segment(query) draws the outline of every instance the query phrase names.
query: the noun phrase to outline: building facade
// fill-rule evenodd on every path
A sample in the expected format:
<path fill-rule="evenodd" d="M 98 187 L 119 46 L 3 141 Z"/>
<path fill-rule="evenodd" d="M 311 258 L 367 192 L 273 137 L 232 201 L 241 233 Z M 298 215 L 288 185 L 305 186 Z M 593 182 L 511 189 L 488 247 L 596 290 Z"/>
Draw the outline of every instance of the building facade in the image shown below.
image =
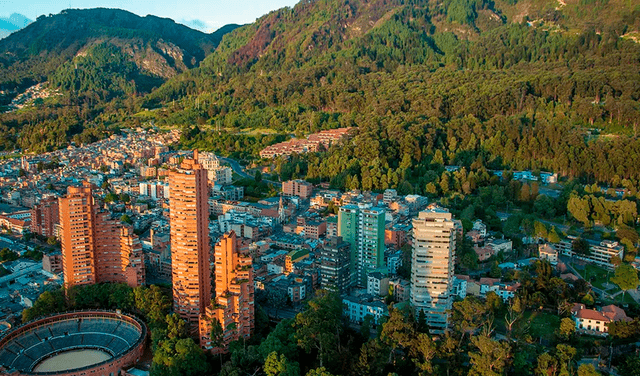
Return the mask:
<path fill-rule="evenodd" d="M 185 159 L 178 169 L 170 172 L 169 176 L 170 198 L 169 202 L 170 210 L 170 230 L 172 266 L 173 308 L 188 324 L 192 335 L 198 333 L 199 319 L 211 301 L 211 254 L 208 225 L 209 221 L 207 170 L 197 162 L 197 150 L 193 159 Z"/>
<path fill-rule="evenodd" d="M 358 297 L 348 296 L 343 299 L 343 313 L 351 322 L 358 323 L 363 323 L 366 316 L 371 316 L 373 319 L 375 324 L 377 325 L 383 316 L 388 316 L 388 308 L 383 302 L 374 299 L 372 296 L 365 295 Z"/>
<path fill-rule="evenodd" d="M 320 267 L 321 281 L 321 287 L 328 290 L 335 291 L 342 295 L 347 292 L 351 286 L 350 259 L 350 247 L 349 243 L 345 242 L 340 237 L 330 238 L 328 243 L 323 247 L 320 253 L 321 263 Z"/>
<path fill-rule="evenodd" d="M 573 236 L 568 236 L 568 237 L 555 245 L 557 250 L 563 255 L 577 258 L 612 270 L 616 267 L 611 262 L 611 257 L 616 256 L 622 259 L 624 252 L 624 247 L 615 241 L 605 240 L 600 242 L 589 239 L 585 239 L 589 245 L 589 255 L 581 255 L 573 251 L 573 242 L 577 239 Z"/>
<path fill-rule="evenodd" d="M 59 200 L 59 210 L 61 229 L 62 263 L 65 287 L 69 288 L 73 286 L 106 282 L 125 283 L 132 287 L 139 286 L 145 283 L 144 257 L 139 239 L 130 228 L 124 226 L 117 220 L 112 219 L 109 213 L 101 210 L 94 200 L 91 184 L 86 183 L 81 187 L 69 187 L 67 196 Z"/>
<path fill-rule="evenodd" d="M 366 286 L 368 273 L 381 267 L 384 266 L 385 232 L 385 210 L 381 208 L 373 208 L 369 205 L 346 205 L 340 208 L 338 215 L 338 235 L 351 245 L 351 271 L 353 283 L 359 286 Z"/>
<path fill-rule="evenodd" d="M 48 238 L 55 235 L 55 227 L 59 222 L 59 207 L 58 198 L 54 196 L 50 196 L 42 199 L 31 211 L 31 232 L 41 235 Z"/>
<path fill-rule="evenodd" d="M 282 190 L 284 196 L 296 196 L 300 197 L 304 199 L 311 197 L 313 190 L 313 186 L 312 184 L 302 180 L 292 180 L 290 181 L 282 182 Z"/>
<path fill-rule="evenodd" d="M 248 246 L 232 231 L 225 234 L 215 246 L 214 258 L 215 290 L 215 304 L 206 306 L 206 312 L 200 316 L 200 346 L 215 353 L 227 353 L 230 342 L 243 338 L 249 338 L 254 328 L 254 279 L 252 261 Z M 212 328 L 214 324 L 214 320 L 218 321 L 221 331 L 218 338 L 211 338 Z"/>
<path fill-rule="evenodd" d="M 455 225 L 451 214 L 444 209 L 435 207 L 426 211 L 420 212 L 418 218 L 413 219 L 413 243 L 411 281 L 411 303 L 417 312 L 424 311 L 431 333 L 442 334 L 448 329 L 449 313 L 452 307 L 452 288 L 455 254 Z"/>

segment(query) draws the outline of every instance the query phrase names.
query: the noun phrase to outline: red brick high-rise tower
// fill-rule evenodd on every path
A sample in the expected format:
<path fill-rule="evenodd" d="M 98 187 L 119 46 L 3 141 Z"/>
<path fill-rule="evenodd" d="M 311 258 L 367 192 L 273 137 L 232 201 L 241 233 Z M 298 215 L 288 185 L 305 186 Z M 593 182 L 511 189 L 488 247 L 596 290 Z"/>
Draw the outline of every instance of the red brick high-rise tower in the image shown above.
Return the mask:
<path fill-rule="evenodd" d="M 118 221 L 111 218 L 109 213 L 100 210 L 93 197 L 91 184 L 85 182 L 82 187 L 69 187 L 67 196 L 59 200 L 60 223 L 62 228 L 62 235 L 61 239 L 64 280 L 65 287 L 69 288 L 73 286 L 106 282 L 125 283 L 133 287 L 138 286 L 145 283 L 145 276 L 144 263 L 141 246 L 138 238 L 129 228 L 124 226 Z"/>
<path fill-rule="evenodd" d="M 50 237 L 55 235 L 55 227 L 59 222 L 59 205 L 58 198 L 54 196 L 50 196 L 42 199 L 31 211 L 31 232 L 39 234 L 46 237 Z"/>
<path fill-rule="evenodd" d="M 64 284 L 67 289 L 75 285 L 96 284 L 94 249 L 94 216 L 92 190 L 90 183 L 84 183 L 82 187 L 68 187 L 67 196 L 59 199 L 59 212 L 62 231 L 61 241 Z"/>
<path fill-rule="evenodd" d="M 235 232 L 231 231 L 223 236 L 215 246 L 214 260 L 215 264 L 215 305 L 207 307 L 206 313 L 201 316 L 200 329 L 200 342 L 202 347 L 216 353 L 226 353 L 230 342 L 243 338 L 249 338 L 254 328 L 254 287 L 252 261 L 245 243 L 236 237 Z M 221 338 L 211 341 L 212 320 L 218 320 L 222 329 Z"/>
<path fill-rule="evenodd" d="M 179 169 L 169 172 L 170 200 L 170 227 L 172 263 L 173 305 L 174 312 L 178 313 L 189 325 L 192 334 L 197 334 L 199 329 L 199 317 L 211 303 L 211 252 L 208 228 L 209 219 L 207 170 L 197 162 L 197 151 L 194 151 L 194 159 L 184 159 Z"/>

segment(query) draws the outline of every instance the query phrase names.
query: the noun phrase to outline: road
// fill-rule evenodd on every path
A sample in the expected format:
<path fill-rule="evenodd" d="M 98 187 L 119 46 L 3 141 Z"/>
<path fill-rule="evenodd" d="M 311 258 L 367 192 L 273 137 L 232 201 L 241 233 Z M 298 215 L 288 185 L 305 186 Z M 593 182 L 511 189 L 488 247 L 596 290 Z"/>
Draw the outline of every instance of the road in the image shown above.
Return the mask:
<path fill-rule="evenodd" d="M 245 172 L 243 167 L 235 160 L 231 158 L 225 157 L 217 157 L 221 160 L 229 164 L 233 171 L 237 174 L 244 178 L 249 178 L 253 179 L 256 177 Z M 263 179 L 265 182 L 276 185 L 280 185 L 282 183 L 274 181 L 266 179 Z"/>

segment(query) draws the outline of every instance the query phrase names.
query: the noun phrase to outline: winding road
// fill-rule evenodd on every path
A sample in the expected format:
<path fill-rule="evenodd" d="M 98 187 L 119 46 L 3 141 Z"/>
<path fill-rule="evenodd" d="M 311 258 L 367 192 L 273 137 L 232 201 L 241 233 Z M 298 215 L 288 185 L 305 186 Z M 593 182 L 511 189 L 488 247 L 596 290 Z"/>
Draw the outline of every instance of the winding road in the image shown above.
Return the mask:
<path fill-rule="evenodd" d="M 217 157 L 221 160 L 229 164 L 233 171 L 237 174 L 244 178 L 249 178 L 253 179 L 256 177 L 245 172 L 243 167 L 235 160 L 231 158 L 225 157 Z M 276 185 L 280 185 L 281 183 L 279 182 L 266 179 L 263 179 L 265 182 Z"/>

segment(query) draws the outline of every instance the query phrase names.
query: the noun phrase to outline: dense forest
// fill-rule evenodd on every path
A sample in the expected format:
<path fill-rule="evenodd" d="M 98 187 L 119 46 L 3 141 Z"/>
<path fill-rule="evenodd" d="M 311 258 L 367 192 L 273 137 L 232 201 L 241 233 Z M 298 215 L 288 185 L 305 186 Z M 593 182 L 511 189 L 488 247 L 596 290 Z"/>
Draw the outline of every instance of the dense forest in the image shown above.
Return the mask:
<path fill-rule="evenodd" d="M 525 169 L 553 171 L 588 182 L 637 189 L 640 175 L 632 157 L 638 155 L 637 124 L 640 117 L 640 45 L 624 35 L 637 28 L 640 8 L 624 10 L 629 3 L 609 4 L 622 15 L 576 25 L 574 17 L 586 4 L 568 5 L 562 9 L 526 15 L 536 22 L 510 20 L 506 15 L 521 3 L 455 2 L 444 4 L 425 1 L 398 2 L 390 1 L 319 1 L 299 3 L 295 8 L 277 11 L 225 37 L 218 50 L 206 59 L 200 68 L 176 77 L 146 97 L 142 107 L 159 108 L 159 122 L 208 120 L 212 130 L 192 133 L 186 144 L 227 152 L 218 147 L 221 126 L 231 133 L 240 128 L 268 128 L 300 135 L 341 126 L 356 126 L 352 139 L 325 154 L 304 156 L 303 177 L 334 182 L 336 187 L 380 190 L 409 181 L 414 192 L 426 194 L 428 183 L 440 183 L 426 172 L 445 165 L 461 165 L 481 176 L 484 169 Z"/>

